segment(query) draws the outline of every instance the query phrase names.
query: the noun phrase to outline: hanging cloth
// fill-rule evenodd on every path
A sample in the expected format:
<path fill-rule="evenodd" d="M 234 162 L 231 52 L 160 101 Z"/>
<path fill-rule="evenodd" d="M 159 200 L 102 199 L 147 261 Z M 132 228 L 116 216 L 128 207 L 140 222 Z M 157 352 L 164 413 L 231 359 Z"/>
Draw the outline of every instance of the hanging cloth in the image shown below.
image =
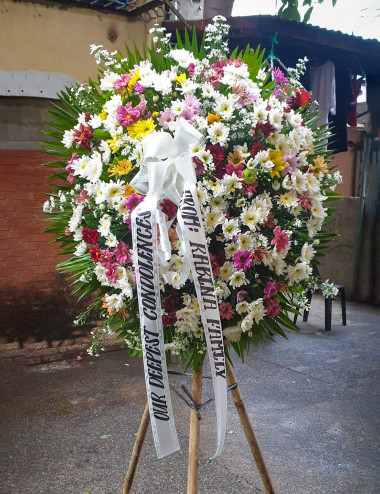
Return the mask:
<path fill-rule="evenodd" d="M 329 113 L 334 116 L 336 112 L 336 97 L 335 74 L 335 67 L 332 61 L 327 61 L 326 63 L 319 65 L 310 65 L 310 86 L 313 100 L 319 102 L 319 110 L 325 114 L 317 121 L 317 126 L 323 125 L 328 123 Z"/>

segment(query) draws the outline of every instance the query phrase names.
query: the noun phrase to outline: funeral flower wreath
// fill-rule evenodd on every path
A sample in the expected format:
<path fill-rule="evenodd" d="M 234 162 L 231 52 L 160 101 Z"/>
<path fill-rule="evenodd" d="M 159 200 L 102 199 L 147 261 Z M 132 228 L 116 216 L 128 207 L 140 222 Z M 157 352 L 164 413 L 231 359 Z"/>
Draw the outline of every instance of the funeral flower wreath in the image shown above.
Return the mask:
<path fill-rule="evenodd" d="M 264 52 L 247 48 L 228 55 L 228 27 L 221 16 L 206 28 L 202 43 L 187 33 L 173 45 L 163 28 L 154 27 L 152 47 L 141 54 L 128 48 L 126 58 L 117 53 L 109 53 L 100 46 L 91 46 L 101 70 L 100 80 L 61 93 L 61 102 L 49 112 L 48 151 L 59 159 L 46 165 L 59 170 L 54 175 L 53 190 L 43 208 L 52 224 L 46 230 L 53 233 L 68 258 L 57 267 L 69 275 L 77 293 L 83 296 L 93 293 L 90 307 L 76 319 L 82 324 L 93 310 L 104 320 L 103 331 L 117 335 L 134 355 L 141 355 L 140 308 L 149 310 L 149 295 L 145 306 L 139 308 L 136 280 L 136 254 L 133 250 L 132 225 L 133 213 L 148 196 L 152 208 L 158 212 L 154 249 L 158 257 L 158 273 L 165 349 L 169 363 L 172 354 L 187 364 L 202 365 L 206 350 L 200 303 L 194 285 L 194 267 L 202 290 L 209 282 L 217 299 L 226 353 L 232 347 L 242 359 L 251 344 L 285 334 L 283 328 L 296 329 L 292 321 L 293 313 L 305 303 L 303 293 L 314 280 L 313 270 L 323 247 L 333 234 L 321 230 L 332 211 L 327 204 L 337 198 L 333 188 L 341 181 L 339 174 L 331 172 L 326 144 L 329 133 L 327 127 L 315 128 L 319 113 L 298 78 L 306 68 L 302 59 L 295 69 L 282 70 L 264 58 Z M 182 207 L 182 218 L 189 219 L 194 208 L 182 196 L 187 171 L 192 174 L 208 249 L 207 261 L 201 248 L 190 253 L 186 250 L 187 241 L 179 225 L 178 206 Z M 94 333 L 93 354 L 100 352 L 102 331 Z M 172 164 L 183 158 L 190 166 L 181 171 Z M 212 278 L 201 269 L 202 264 L 211 261 Z M 152 254 L 139 249 L 148 264 Z"/>

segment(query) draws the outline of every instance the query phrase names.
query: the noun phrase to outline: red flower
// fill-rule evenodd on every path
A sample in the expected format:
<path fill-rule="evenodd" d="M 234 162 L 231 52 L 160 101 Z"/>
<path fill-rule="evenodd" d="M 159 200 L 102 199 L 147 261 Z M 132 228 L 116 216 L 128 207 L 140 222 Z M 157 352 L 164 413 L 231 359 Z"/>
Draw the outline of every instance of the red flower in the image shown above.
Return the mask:
<path fill-rule="evenodd" d="M 279 300 L 276 298 L 272 299 L 270 299 L 266 301 L 266 314 L 270 317 L 274 319 L 279 315 L 281 308 Z"/>
<path fill-rule="evenodd" d="M 296 94 L 294 98 L 294 103 L 297 107 L 301 107 L 305 105 L 310 103 L 312 98 L 310 93 L 304 89 L 301 88 Z"/>
<path fill-rule="evenodd" d="M 222 302 L 219 306 L 219 309 L 220 317 L 223 319 L 229 320 L 232 319 L 235 313 L 230 304 L 231 303 L 226 302 Z"/>
<path fill-rule="evenodd" d="M 101 257 L 102 251 L 98 245 L 94 245 L 90 250 L 89 253 L 91 258 L 94 262 L 96 265 L 101 259 Z"/>
<path fill-rule="evenodd" d="M 93 230 L 89 229 L 87 226 L 83 228 L 82 233 L 82 237 L 84 241 L 88 244 L 96 244 L 98 241 L 100 235 L 99 234 L 96 230 Z"/>
<path fill-rule="evenodd" d="M 73 133 L 74 135 L 74 142 L 80 147 L 81 147 L 87 151 L 91 151 L 89 142 L 93 139 L 93 130 L 91 126 L 90 125 L 86 125 L 80 124 L 79 129 L 75 129 Z"/>
<path fill-rule="evenodd" d="M 176 204 L 174 204 L 171 200 L 167 199 L 165 199 L 158 205 L 161 207 L 161 211 L 167 215 L 169 219 L 170 219 L 176 216 L 178 208 Z"/>

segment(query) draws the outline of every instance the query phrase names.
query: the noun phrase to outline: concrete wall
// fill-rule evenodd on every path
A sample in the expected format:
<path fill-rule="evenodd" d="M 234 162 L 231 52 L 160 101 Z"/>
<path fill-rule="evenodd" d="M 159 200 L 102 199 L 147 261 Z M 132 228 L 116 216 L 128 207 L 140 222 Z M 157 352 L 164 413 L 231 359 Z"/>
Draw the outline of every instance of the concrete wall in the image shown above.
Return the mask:
<path fill-rule="evenodd" d="M 81 6 L 65 5 L 65 2 L 16 2 L 12 0 L 0 0 L 0 16 L 1 20 L 0 39 L 0 69 L 8 71 L 22 71 L 31 69 L 35 70 L 69 74 L 81 82 L 85 82 L 89 77 L 96 78 L 97 74 L 97 67 L 90 53 L 89 44 L 103 44 L 105 48 L 111 51 L 123 48 L 125 43 L 130 44 L 134 42 L 140 47 L 146 39 L 149 28 L 139 17 L 135 19 L 127 18 L 125 13 L 108 13 Z"/>

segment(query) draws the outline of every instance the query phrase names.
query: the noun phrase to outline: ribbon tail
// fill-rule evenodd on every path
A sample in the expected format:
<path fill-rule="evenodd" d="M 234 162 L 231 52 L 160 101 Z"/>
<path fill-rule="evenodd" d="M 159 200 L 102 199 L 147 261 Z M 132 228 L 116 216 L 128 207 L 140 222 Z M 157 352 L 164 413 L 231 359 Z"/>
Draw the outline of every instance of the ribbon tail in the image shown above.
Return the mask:
<path fill-rule="evenodd" d="M 180 449 L 175 426 L 170 394 L 164 343 L 158 269 L 157 238 L 157 220 L 156 201 L 154 197 L 149 196 L 132 212 L 132 229 L 135 271 L 139 305 L 144 369 L 151 423 L 157 457 L 161 458 Z"/>
<path fill-rule="evenodd" d="M 189 259 L 201 313 L 201 317 L 205 335 L 213 383 L 217 418 L 217 448 L 213 459 L 220 454 L 223 447 L 225 435 L 227 408 L 227 393 L 225 360 L 222 329 L 219 312 L 219 306 L 214 287 L 214 281 L 207 243 L 202 221 L 195 184 L 185 183 L 184 190 L 177 217 L 181 230 Z"/>

